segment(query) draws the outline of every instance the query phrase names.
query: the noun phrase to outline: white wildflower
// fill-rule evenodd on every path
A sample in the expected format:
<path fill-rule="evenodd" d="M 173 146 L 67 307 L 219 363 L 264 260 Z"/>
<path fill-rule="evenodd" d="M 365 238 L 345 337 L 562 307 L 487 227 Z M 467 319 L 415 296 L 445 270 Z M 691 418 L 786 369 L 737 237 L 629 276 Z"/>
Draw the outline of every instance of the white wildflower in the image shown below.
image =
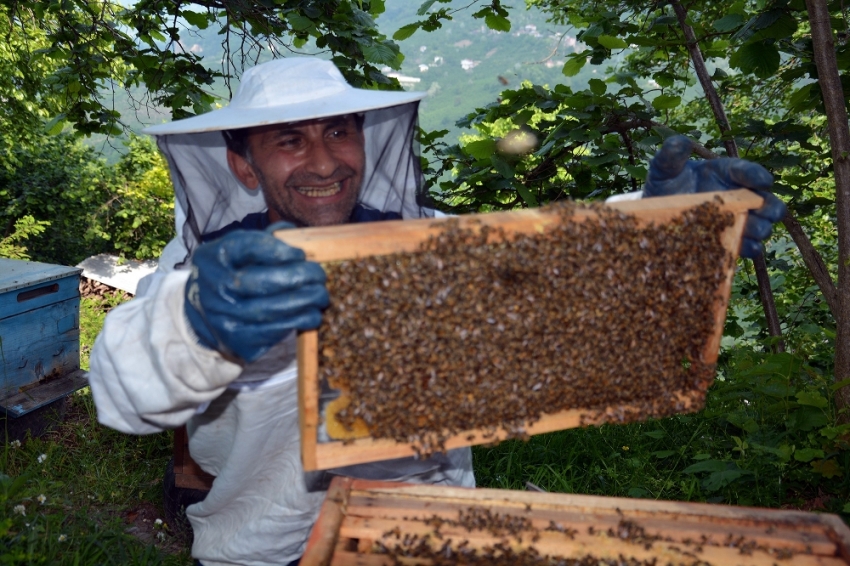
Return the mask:
<path fill-rule="evenodd" d="M 46 461 L 47 457 L 47 455 L 45 454 L 41 454 L 37 459 L 38 463 L 40 464 Z"/>
<path fill-rule="evenodd" d="M 161 519 L 157 518 L 154 523 L 157 526 L 159 526 L 163 524 L 163 521 Z"/>
<path fill-rule="evenodd" d="M 67 536 L 64 534 L 60 534 L 58 538 L 58 542 L 64 542 L 67 540 Z"/>
<path fill-rule="evenodd" d="M 14 505 L 13 512 L 15 513 L 24 516 L 26 515 L 26 510 L 24 505 L 20 504 L 15 506 Z"/>
<path fill-rule="evenodd" d="M 37 499 L 40 504 L 44 504 L 46 502 L 47 498 L 43 494 L 39 494 L 41 495 L 38 495 Z"/>
<path fill-rule="evenodd" d="M 161 531 L 157 533 L 157 539 L 161 541 L 164 541 L 166 537 L 165 533 Z"/>
<path fill-rule="evenodd" d="M 21 447 L 21 443 L 20 440 L 16 439 L 10 442 L 10 446 L 14 449 L 19 448 Z"/>

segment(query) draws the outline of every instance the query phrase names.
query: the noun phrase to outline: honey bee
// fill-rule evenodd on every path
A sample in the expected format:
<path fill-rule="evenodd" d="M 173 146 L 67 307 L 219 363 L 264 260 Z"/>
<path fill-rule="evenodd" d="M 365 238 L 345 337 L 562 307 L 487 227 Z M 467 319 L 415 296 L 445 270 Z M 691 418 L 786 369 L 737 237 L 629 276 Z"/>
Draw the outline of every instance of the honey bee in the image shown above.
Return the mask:
<path fill-rule="evenodd" d="M 351 402 L 334 416 L 348 430 L 364 421 L 371 436 L 411 444 L 420 458 L 445 449 L 446 440 L 455 435 L 492 442 L 501 437 L 527 438 L 526 430 L 544 414 L 573 409 L 582 410 L 582 424 L 625 423 L 700 408 L 715 372 L 714 365 L 703 361 L 705 343 L 714 330 L 714 311 L 731 256 L 720 239 L 734 219 L 712 202 L 697 206 L 667 223 L 642 225 L 633 217 L 602 206 L 570 203 L 549 206 L 544 213 L 558 215 L 560 222 L 545 233 L 511 235 L 483 226 L 464 228 L 451 221 L 416 252 L 342 261 L 326 266 L 331 303 L 320 328 L 320 375 L 331 387 L 347 391 Z"/>

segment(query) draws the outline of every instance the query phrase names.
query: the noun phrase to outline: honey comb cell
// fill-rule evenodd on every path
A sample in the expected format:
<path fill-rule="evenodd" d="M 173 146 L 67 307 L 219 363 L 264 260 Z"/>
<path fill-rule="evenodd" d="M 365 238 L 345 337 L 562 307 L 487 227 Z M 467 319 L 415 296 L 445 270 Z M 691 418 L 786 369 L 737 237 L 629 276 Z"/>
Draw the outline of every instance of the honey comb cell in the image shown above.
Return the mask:
<path fill-rule="evenodd" d="M 326 264 L 331 302 L 319 331 L 319 378 L 344 394 L 324 415 L 332 437 L 363 436 L 411 444 L 419 455 L 445 449 L 445 439 L 465 431 L 506 429 L 510 436 L 520 437 L 544 414 L 574 409 L 585 411 L 587 422 L 622 421 L 664 416 L 684 410 L 683 393 L 697 400 L 687 408 L 696 410 L 714 375 L 714 363 L 705 361 L 705 344 L 714 330 L 718 292 L 735 257 L 723 246 L 722 234 L 733 225 L 734 215 L 707 201 L 664 223 L 647 225 L 626 214 L 601 206 L 591 207 L 593 215 L 574 221 L 586 208 L 577 204 L 560 205 L 548 211 L 561 219 L 543 233 L 509 234 L 485 225 L 474 229 L 450 222 L 413 253 L 382 255 Z"/>

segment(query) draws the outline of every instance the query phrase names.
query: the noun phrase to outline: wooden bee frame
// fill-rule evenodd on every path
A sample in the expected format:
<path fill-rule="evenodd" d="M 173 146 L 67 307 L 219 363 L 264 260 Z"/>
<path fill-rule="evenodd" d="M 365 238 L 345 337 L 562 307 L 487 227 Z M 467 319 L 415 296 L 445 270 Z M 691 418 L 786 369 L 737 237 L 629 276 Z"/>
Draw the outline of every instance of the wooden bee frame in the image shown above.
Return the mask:
<path fill-rule="evenodd" d="M 391 555 L 404 539 L 422 541 L 442 555 L 459 547 L 486 555 L 499 545 L 516 554 L 526 551 L 576 560 L 591 557 L 629 563 L 688 564 L 751 566 L 769 566 L 778 564 L 847 566 L 850 562 L 850 530 L 837 515 L 720 505 L 581 495 L 389 483 L 338 477 L 332 483 L 301 560 L 301 566 L 386 565 L 395 563 Z M 486 519 L 470 530 L 461 519 L 464 513 Z M 415 558 L 401 558 L 401 563 L 432 564 L 426 555 Z"/>
<path fill-rule="evenodd" d="M 343 441 L 318 442 L 320 420 L 317 331 L 300 332 L 298 340 L 299 404 L 300 415 L 302 462 L 305 470 L 309 471 L 415 455 L 413 445 L 389 439 L 359 438 Z M 432 235 L 440 233 L 447 219 L 421 219 L 278 231 L 275 236 L 293 246 L 303 249 L 311 261 L 328 262 L 372 256 L 414 252 Z M 745 189 L 720 193 L 704 193 L 609 203 L 610 208 L 634 216 L 640 225 L 659 224 L 672 220 L 688 209 L 720 197 L 720 209 L 735 214 L 734 224 L 723 233 L 721 238 L 725 248 L 737 256 L 748 210 L 759 208 L 764 200 L 755 193 Z M 561 220 L 557 214 L 544 213 L 536 208 L 513 211 L 455 217 L 462 227 L 478 229 L 482 226 L 499 227 L 508 235 L 541 233 Z M 546 415 L 524 429 L 528 436 L 593 424 L 593 419 L 586 410 L 574 409 Z M 703 359 L 707 363 L 716 363 L 735 266 L 730 265 L 723 283 L 718 290 L 714 318 L 714 332 L 705 345 Z M 469 430 L 449 437 L 444 444 L 446 449 L 489 443 L 507 438 L 508 431 Z M 684 391 L 679 394 L 683 412 L 700 404 L 705 392 Z M 590 210 L 578 210 L 573 217 L 573 221 L 581 221 L 597 214 Z M 624 407 L 609 407 L 613 412 Z"/>

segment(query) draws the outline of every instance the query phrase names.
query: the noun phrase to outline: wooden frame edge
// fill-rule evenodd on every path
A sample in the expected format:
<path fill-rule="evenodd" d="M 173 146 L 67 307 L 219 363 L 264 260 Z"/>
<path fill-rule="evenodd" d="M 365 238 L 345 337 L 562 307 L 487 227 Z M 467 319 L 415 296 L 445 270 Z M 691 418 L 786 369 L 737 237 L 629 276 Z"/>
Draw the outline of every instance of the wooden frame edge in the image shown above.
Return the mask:
<path fill-rule="evenodd" d="M 305 471 L 323 470 L 348 465 L 412 456 L 416 453 L 410 444 L 387 439 L 360 438 L 319 443 L 317 434 L 319 425 L 318 374 L 318 334 L 316 330 L 298 333 L 298 352 L 299 417 L 301 425 L 302 461 Z M 650 211 L 649 217 L 638 218 L 645 222 L 670 219 L 695 206 L 721 196 L 724 209 L 735 214 L 735 222 L 721 236 L 725 249 L 738 251 L 749 210 L 761 206 L 764 199 L 748 189 L 721 193 L 703 193 L 610 203 L 609 207 L 631 214 Z M 439 231 L 446 220 L 423 219 L 372 223 L 368 226 L 373 232 L 365 253 L 360 250 L 356 254 L 377 255 L 415 249 L 430 233 Z M 274 234 L 290 244 L 305 248 L 308 258 L 318 261 L 332 261 L 352 258 L 350 248 L 342 255 L 327 243 L 354 234 L 350 225 L 280 231 Z M 501 225 L 507 215 L 519 216 L 519 220 L 511 223 L 508 231 L 539 231 L 558 219 L 556 215 L 540 213 L 538 209 L 524 209 L 519 211 L 455 217 L 472 226 L 486 224 Z M 715 312 L 715 332 L 709 339 L 703 352 L 703 363 L 716 363 L 735 269 L 734 257 L 726 269 L 726 277 L 719 287 Z M 575 409 L 543 416 L 526 430 L 528 436 L 594 424 L 587 417 L 595 413 L 586 409 Z M 498 430 L 495 435 L 485 438 L 480 430 L 464 432 L 451 437 L 445 442 L 446 449 L 503 441 L 509 435 L 503 430 Z M 681 413 L 693 408 L 694 399 L 681 392 Z M 400 232 L 401 236 L 395 239 L 386 237 Z M 625 405 L 620 408 L 628 410 L 633 406 Z"/>

